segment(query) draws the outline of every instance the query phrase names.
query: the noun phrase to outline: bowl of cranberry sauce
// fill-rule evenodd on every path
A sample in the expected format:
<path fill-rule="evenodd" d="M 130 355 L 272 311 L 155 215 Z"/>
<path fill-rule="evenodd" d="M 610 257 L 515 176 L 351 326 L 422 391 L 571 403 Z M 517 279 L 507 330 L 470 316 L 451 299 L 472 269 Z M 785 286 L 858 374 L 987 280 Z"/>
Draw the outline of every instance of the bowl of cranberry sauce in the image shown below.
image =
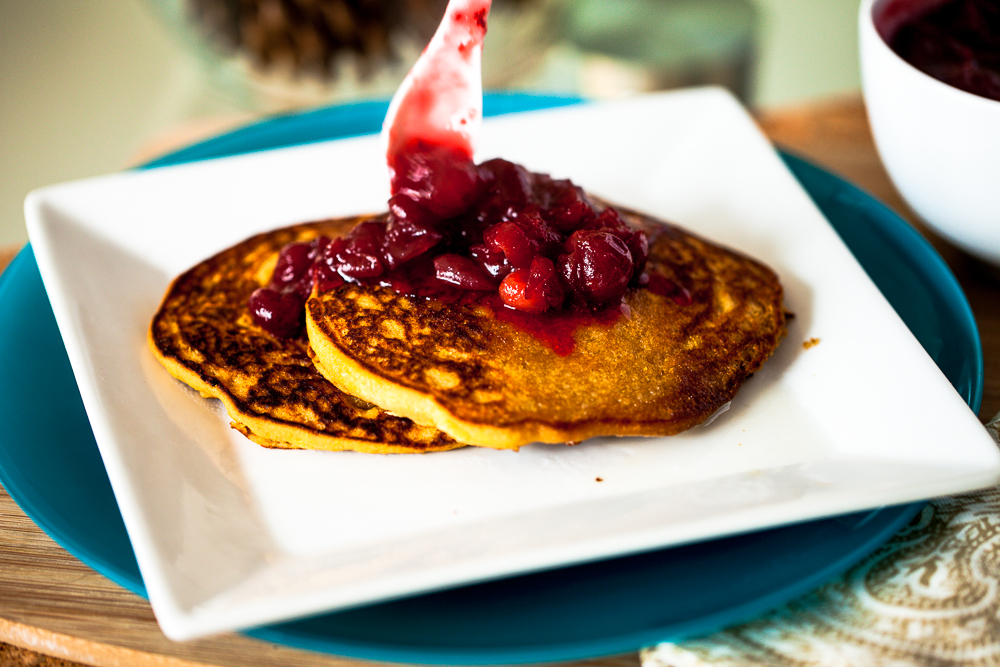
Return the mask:
<path fill-rule="evenodd" d="M 882 161 L 895 185 L 910 207 L 932 230 L 961 249 L 981 260 L 1000 266 L 1000 0 L 862 0 L 859 17 L 860 57 L 863 91 L 874 138 Z"/>

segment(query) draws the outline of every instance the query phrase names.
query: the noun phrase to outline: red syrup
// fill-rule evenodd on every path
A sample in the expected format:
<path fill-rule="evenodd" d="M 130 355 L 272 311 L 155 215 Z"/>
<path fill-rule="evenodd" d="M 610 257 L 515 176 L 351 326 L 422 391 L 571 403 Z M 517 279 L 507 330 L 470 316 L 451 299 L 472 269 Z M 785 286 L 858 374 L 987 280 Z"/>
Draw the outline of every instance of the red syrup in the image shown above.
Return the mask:
<path fill-rule="evenodd" d="M 574 351 L 576 343 L 574 335 L 579 327 L 598 325 L 610 327 L 624 317 L 624 305 L 613 306 L 594 311 L 582 310 L 565 310 L 553 313 L 537 314 L 528 313 L 501 306 L 493 310 L 498 320 L 509 324 L 533 336 L 560 356 L 568 356 Z"/>

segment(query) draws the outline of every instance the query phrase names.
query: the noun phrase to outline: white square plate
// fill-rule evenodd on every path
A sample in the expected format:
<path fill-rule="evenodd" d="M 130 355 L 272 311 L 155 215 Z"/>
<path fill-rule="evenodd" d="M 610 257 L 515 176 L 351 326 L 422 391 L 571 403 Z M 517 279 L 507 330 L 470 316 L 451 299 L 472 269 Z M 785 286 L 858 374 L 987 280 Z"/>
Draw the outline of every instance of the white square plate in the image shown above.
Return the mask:
<path fill-rule="evenodd" d="M 45 188 L 28 196 L 26 213 L 32 244 L 155 614 L 168 637 L 184 639 L 476 581 L 984 487 L 1000 481 L 1000 454 L 976 418 L 884 299 L 737 102 L 721 89 L 702 89 L 486 119 L 479 159 L 501 156 L 576 183 L 607 199 L 663 217 L 769 263 L 781 276 L 794 317 L 781 347 L 715 422 L 668 439 L 595 439 L 574 447 L 532 445 L 515 452 L 470 448 L 422 456 L 390 456 L 263 449 L 232 430 L 218 402 L 205 400 L 169 376 L 146 349 L 146 328 L 171 279 L 198 261 L 254 233 L 301 221 L 384 210 L 388 186 L 379 138 L 363 137 L 145 171 L 124 173 Z"/>

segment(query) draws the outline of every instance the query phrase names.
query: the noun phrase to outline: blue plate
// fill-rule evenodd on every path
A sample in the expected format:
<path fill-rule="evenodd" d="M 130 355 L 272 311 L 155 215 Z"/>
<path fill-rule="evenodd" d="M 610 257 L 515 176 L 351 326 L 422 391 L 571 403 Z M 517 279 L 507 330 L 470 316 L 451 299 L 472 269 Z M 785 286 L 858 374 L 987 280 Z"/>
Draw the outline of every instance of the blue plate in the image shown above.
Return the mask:
<path fill-rule="evenodd" d="M 633 651 L 650 643 L 705 633 L 748 618 L 812 589 L 859 561 L 908 522 L 922 506 L 916 503 L 512 578 L 254 629 L 247 634 L 283 644 L 353 657 L 399 662 L 484 664 L 560 661 Z M 29 245 L 23 249 L 0 279 L 0 482 L 31 519 L 72 554 L 122 586 L 144 596 L 143 583 Z M 931 356 L 971 407 L 978 411 L 983 385 L 983 360 L 977 329 L 967 300 L 943 260 L 905 221 L 855 187 L 791 155 L 781 156 Z M 387 104 L 373 101 L 268 120 L 187 148 L 146 166 L 153 167 L 378 131 Z M 489 115 L 577 103 L 574 99 L 520 95 L 488 95 L 483 110 Z"/>

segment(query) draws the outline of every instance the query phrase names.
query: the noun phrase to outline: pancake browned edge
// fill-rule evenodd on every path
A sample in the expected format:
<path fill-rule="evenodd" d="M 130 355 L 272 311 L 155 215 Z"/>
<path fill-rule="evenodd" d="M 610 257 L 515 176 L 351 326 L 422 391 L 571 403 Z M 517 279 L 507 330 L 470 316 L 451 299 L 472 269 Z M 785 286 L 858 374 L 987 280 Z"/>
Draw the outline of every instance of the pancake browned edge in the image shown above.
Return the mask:
<path fill-rule="evenodd" d="M 257 235 L 200 263 L 174 280 L 151 324 L 148 338 L 153 353 L 172 375 L 207 397 L 220 398 L 232 420 L 232 426 L 260 445 L 273 448 L 351 450 L 372 453 L 419 453 L 452 449 L 463 446 L 434 428 L 417 425 L 407 419 L 390 415 L 375 406 L 341 392 L 317 372 L 310 359 L 305 338 L 282 340 L 271 336 L 252 321 L 246 304 L 252 291 L 268 282 L 281 247 L 292 241 L 307 241 L 319 235 L 338 236 L 350 229 L 360 219 L 354 218 L 304 224 Z"/>
<path fill-rule="evenodd" d="M 460 441 L 489 447 L 514 449 L 531 442 L 571 442 L 602 435 L 674 435 L 702 422 L 733 398 L 740 386 L 772 354 L 786 330 L 781 285 L 774 272 L 757 261 L 634 211 L 622 211 L 631 224 L 646 230 L 651 245 L 648 270 L 690 290 L 690 304 L 643 289 L 630 290 L 625 299 L 631 314 L 610 326 L 594 324 L 576 330 L 574 351 L 562 357 L 530 334 L 497 319 L 489 308 L 447 305 L 410 298 L 384 288 L 351 285 L 313 295 L 307 302 L 307 331 L 316 366 L 325 377 L 345 391 L 420 423 L 435 426 Z"/>

